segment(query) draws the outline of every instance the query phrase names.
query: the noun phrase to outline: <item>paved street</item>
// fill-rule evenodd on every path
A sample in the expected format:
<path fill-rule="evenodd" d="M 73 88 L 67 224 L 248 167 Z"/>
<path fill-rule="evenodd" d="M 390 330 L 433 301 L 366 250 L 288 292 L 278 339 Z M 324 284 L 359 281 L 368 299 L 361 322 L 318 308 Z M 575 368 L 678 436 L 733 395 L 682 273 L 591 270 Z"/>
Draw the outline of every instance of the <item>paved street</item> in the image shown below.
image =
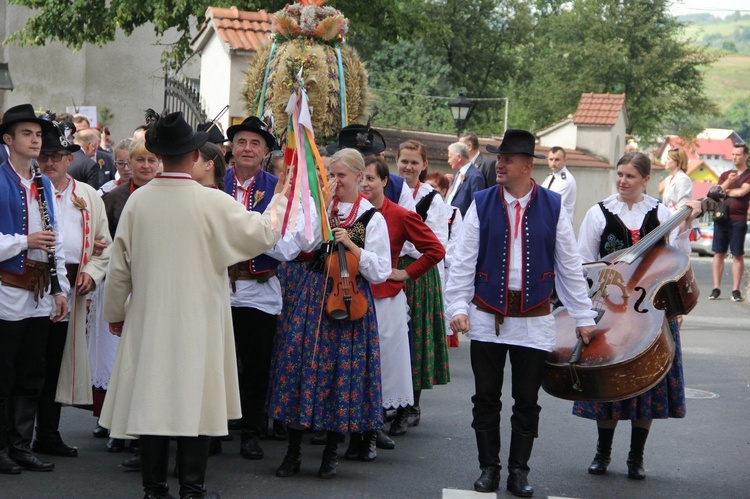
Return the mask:
<path fill-rule="evenodd" d="M 634 497 L 669 498 L 748 497 L 750 484 L 750 332 L 750 304 L 730 302 L 729 275 L 724 276 L 723 300 L 707 301 L 711 287 L 709 258 L 692 259 L 702 295 L 700 303 L 684 323 L 682 333 L 685 375 L 690 394 L 687 419 L 655 422 L 646 447 L 645 462 L 648 478 L 641 482 L 627 479 L 625 462 L 629 445 L 629 427 L 622 425 L 616 434 L 609 474 L 595 477 L 585 472 L 595 451 L 596 430 L 593 422 L 570 416 L 571 403 L 542 394 L 541 430 L 530 464 L 530 483 L 536 489 L 535 497 Z M 266 459 L 252 462 L 238 456 L 239 435 L 231 442 L 224 442 L 224 453 L 210 459 L 207 486 L 225 498 L 266 497 L 334 498 L 339 497 L 493 497 L 487 494 L 468 493 L 479 473 L 474 438 L 470 425 L 473 384 L 466 341 L 457 349 L 451 349 L 451 383 L 422 394 L 422 423 L 397 440 L 396 450 L 379 452 L 377 460 L 371 463 L 341 461 L 338 478 L 326 481 L 315 478 L 323 448 L 304 445 L 301 474 L 281 480 L 273 475 L 285 452 L 285 443 L 265 441 Z M 104 441 L 90 436 L 96 420 L 86 411 L 68 408 L 63 410 L 62 434 L 69 444 L 79 446 L 79 458 L 51 458 L 57 465 L 54 473 L 30 473 L 0 477 L 0 498 L 141 498 L 140 473 L 125 472 L 117 465 L 127 454 L 107 454 Z M 509 442 L 509 415 L 512 399 L 504 394 L 502 441 Z M 177 479 L 170 478 L 171 493 L 178 493 Z M 503 489 L 497 493 L 501 497 L 514 497 Z M 502 448 L 502 461 L 507 461 L 507 447 Z"/>

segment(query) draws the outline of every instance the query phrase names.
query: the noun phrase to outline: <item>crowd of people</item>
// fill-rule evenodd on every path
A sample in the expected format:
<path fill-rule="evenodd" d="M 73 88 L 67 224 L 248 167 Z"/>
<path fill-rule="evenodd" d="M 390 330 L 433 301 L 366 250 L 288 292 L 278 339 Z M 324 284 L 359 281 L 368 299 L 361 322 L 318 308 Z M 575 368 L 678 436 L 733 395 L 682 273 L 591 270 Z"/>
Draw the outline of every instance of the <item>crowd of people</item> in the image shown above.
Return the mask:
<path fill-rule="evenodd" d="M 633 151 L 617 163 L 616 193 L 588 210 L 576 240 L 572 223 L 576 185 L 563 148 L 552 148 L 546 158 L 552 173 L 539 184 L 532 179 L 536 139 L 526 130 L 507 129 L 500 145 L 480 153 L 477 135 L 469 132 L 447 148 L 451 177 L 429 170 L 426 146 L 412 139 L 397 146 L 395 175 L 388 170 L 383 136 L 367 124 L 343 127 L 337 141 L 324 150 L 330 195 L 323 215 L 301 202 L 283 238 L 279 228 L 287 207 L 290 177 L 276 138 L 261 119 L 251 116 L 225 131 L 212 121 L 193 129 L 178 112 L 158 117 L 106 151 L 109 141 L 81 120 L 37 116 L 29 104 L 8 109 L 0 126 L 0 475 L 55 469 L 36 454 L 75 457 L 79 449 L 65 443 L 59 429 L 61 405 L 89 408 L 97 418 L 93 436 L 107 438 L 108 451 L 136 450 L 122 465 L 140 470 L 145 497 L 170 497 L 167 482 L 170 437 L 178 438 L 176 468 L 182 497 L 216 497 L 204 485 L 209 454 L 220 452 L 231 427 L 240 431 L 239 454 L 250 461 L 264 459 L 263 438 L 288 440 L 288 448 L 275 476 L 288 478 L 300 472 L 304 432 L 313 431 L 312 442 L 324 445 L 318 478 L 336 477 L 340 444 L 349 436 L 344 458 L 371 461 L 422 420 L 421 392 L 450 382 L 449 349 L 467 336 L 475 382 L 473 421 L 481 473 L 473 488 L 492 493 L 500 486 L 500 401 L 506 357 L 511 361 L 512 410 L 507 489 L 519 497 L 532 497 L 528 465 L 539 424 L 538 396 L 548 352 L 554 348 L 556 327 L 550 299 L 562 302 L 577 325 L 574 333 L 587 345 L 598 333 L 583 264 L 632 246 L 686 205 L 690 212 L 670 235 L 670 244 L 689 253 L 688 237 L 701 210 L 684 181 L 684 151 L 670 152 L 670 176 L 662 202 L 644 193 L 652 171 L 649 157 Z M 644 479 L 643 453 L 652 420 L 686 416 L 678 317 L 668 324 L 676 347 L 671 369 L 658 385 L 632 399 L 609 402 L 575 402 L 572 414 L 597 421 L 598 442 L 589 473 L 606 473 L 617 421 L 633 423 L 627 476 Z M 742 172 L 728 175 L 722 186 L 732 202 L 748 205 L 750 179 Z M 331 222 L 332 240 L 324 241 L 321 216 Z M 747 161 L 747 146 L 738 146 L 738 163 Z"/>

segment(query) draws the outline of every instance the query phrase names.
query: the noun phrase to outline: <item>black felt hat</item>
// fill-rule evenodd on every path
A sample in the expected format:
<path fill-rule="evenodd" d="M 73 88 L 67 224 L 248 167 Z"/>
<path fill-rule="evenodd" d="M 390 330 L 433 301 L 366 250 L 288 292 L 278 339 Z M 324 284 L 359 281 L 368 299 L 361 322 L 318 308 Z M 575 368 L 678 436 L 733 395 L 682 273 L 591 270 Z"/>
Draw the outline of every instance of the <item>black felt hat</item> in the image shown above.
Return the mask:
<path fill-rule="evenodd" d="M 37 116 L 31 104 L 22 104 L 8 109 L 3 116 L 3 119 L 0 125 L 0 143 L 4 143 L 2 136 L 14 124 L 24 122 L 29 122 L 38 123 L 41 127 L 43 135 L 45 135 L 55 127 L 51 122 L 38 117 Z"/>
<path fill-rule="evenodd" d="M 235 134 L 240 131 L 247 131 L 256 133 L 265 138 L 266 146 L 269 150 L 273 150 L 276 142 L 273 134 L 268 131 L 268 126 L 260 119 L 254 116 L 250 116 L 244 120 L 241 124 L 232 126 L 227 129 L 227 136 L 230 141 L 232 141 Z"/>
<path fill-rule="evenodd" d="M 226 140 L 218 124 L 211 121 L 207 121 L 206 123 L 202 123 L 197 125 L 196 129 L 200 132 L 208 132 L 208 142 L 216 144 L 223 144 Z"/>
<path fill-rule="evenodd" d="M 53 129 L 43 135 L 42 141 L 41 152 L 53 152 L 62 150 L 66 150 L 72 153 L 81 149 L 80 145 L 74 144 L 70 138 L 75 134 L 76 129 L 74 125 L 67 121 L 57 122 L 52 121 Z"/>
<path fill-rule="evenodd" d="M 368 125 L 356 124 L 352 124 L 341 129 L 337 143 L 333 143 L 326 147 L 327 154 L 331 155 L 341 149 L 352 148 L 357 150 L 364 155 L 382 153 L 386 148 L 385 138 L 379 132 Z"/>
<path fill-rule="evenodd" d="M 208 133 L 204 132 L 195 132 L 191 126 L 185 121 L 182 112 L 176 112 L 167 115 L 154 121 L 150 124 L 146 133 L 145 141 L 147 150 L 157 155 L 178 156 L 198 149 L 208 141 Z"/>
<path fill-rule="evenodd" d="M 534 154 L 535 142 L 534 135 L 529 131 L 517 129 L 506 129 L 501 143 L 498 148 L 491 145 L 486 145 L 486 150 L 491 153 L 496 154 L 502 153 L 505 154 L 522 154 L 542 159 L 546 156 L 539 154 Z"/>

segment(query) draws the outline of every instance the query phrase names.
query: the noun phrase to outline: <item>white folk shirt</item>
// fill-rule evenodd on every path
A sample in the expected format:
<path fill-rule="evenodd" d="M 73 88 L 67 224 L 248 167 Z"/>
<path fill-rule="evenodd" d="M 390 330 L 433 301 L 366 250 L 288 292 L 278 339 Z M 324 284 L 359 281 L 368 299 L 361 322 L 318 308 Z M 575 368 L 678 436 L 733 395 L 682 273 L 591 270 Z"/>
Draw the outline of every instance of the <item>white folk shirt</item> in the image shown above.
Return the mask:
<path fill-rule="evenodd" d="M 32 317 L 39 317 L 52 316 L 54 300 L 47 292 L 37 305 L 32 292 L 18 288 L 0 285 L 0 319 L 8 321 L 18 321 Z M 48 263 L 48 253 L 38 249 L 28 250 L 27 234 L 0 234 L 0 262 L 12 258 L 24 251 L 28 251 L 27 258 L 39 262 Z M 24 189 L 27 202 L 28 226 L 28 233 L 32 234 L 42 230 L 42 224 L 38 201 L 32 196 L 31 189 L 34 180 L 20 177 L 21 183 Z M 57 273 L 61 288 L 66 295 L 69 291 L 69 285 L 66 276 L 65 261 L 63 255 L 63 239 L 57 218 L 52 230 L 56 233 L 55 253 Z M 45 198 L 49 204 L 53 193 L 45 192 Z"/>
<path fill-rule="evenodd" d="M 282 310 L 282 297 L 280 283 L 278 277 L 274 276 L 264 282 L 256 280 L 239 280 L 235 282 L 236 291 L 232 292 L 230 287 L 230 301 L 232 307 L 240 307 L 253 308 L 271 315 L 279 315 Z M 321 244 L 320 225 L 316 210 L 311 210 L 313 241 L 306 241 L 304 234 L 304 218 L 300 207 L 294 229 L 286 233 L 271 250 L 267 251 L 266 255 L 280 261 L 290 261 L 297 257 L 301 251 L 308 252 Z M 254 176 L 238 185 L 235 194 L 235 199 L 242 204 L 248 191 L 251 187 Z"/>
<path fill-rule="evenodd" d="M 425 219 L 425 223 L 433 232 L 445 248 L 448 243 L 448 223 L 451 213 L 451 209 L 443 200 L 441 196 L 438 194 L 433 197 Z M 426 183 L 420 183 L 414 202 L 415 206 L 428 194 L 434 190 L 432 186 Z M 402 250 L 401 256 L 408 255 L 416 259 L 422 255 L 414 246 L 411 242 L 406 241 Z"/>
<path fill-rule="evenodd" d="M 641 229 L 645 215 L 658 204 L 657 214 L 660 224 L 671 216 L 671 212 L 663 203 L 659 203 L 655 198 L 645 195 L 643 200 L 633 204 L 631 208 L 625 203 L 618 200 L 616 194 L 609 197 L 602 202 L 609 211 L 618 216 L 628 230 Z M 579 231 L 578 244 L 579 252 L 584 262 L 594 262 L 600 259 L 599 250 L 602 235 L 606 226 L 606 219 L 598 203 L 590 208 L 585 216 Z M 688 230 L 680 232 L 682 223 L 670 233 L 669 244 L 689 253 Z"/>
<path fill-rule="evenodd" d="M 58 226 L 63 235 L 63 251 L 64 259 L 66 264 L 80 264 L 82 252 L 83 236 L 83 226 L 81 214 L 81 210 L 73 204 L 73 194 L 74 180 L 68 176 L 69 181 L 66 188 L 61 192 L 55 192 L 55 214 Z M 70 307 L 73 297 L 73 288 L 67 294 L 69 306 L 69 311 L 68 315 L 65 319 L 66 322 L 70 314 Z M 68 276 L 69 279 L 75 279 L 77 276 Z"/>
<path fill-rule="evenodd" d="M 451 266 L 445 293 L 446 303 L 446 317 L 452 318 L 459 314 L 468 314 L 470 324 L 467 336 L 470 340 L 522 346 L 551 352 L 555 345 L 556 327 L 554 318 L 551 314 L 538 317 L 505 317 L 504 322 L 500 327 L 500 334 L 496 336 L 494 315 L 481 311 L 471 302 L 475 293 L 474 282 L 479 250 L 479 218 L 473 201 L 465 216 L 455 251 L 461 258 L 456 258 Z M 595 324 L 596 313 L 587 294 L 588 288 L 581 271 L 581 259 L 577 251 L 572 225 L 566 213 L 562 209 L 556 225 L 556 242 L 554 256 L 557 294 L 566 305 L 571 317 L 575 319 L 579 327 Z M 508 289 L 521 290 L 521 240 L 514 237 L 514 203 L 519 202 L 524 211 L 532 192 L 517 200 L 505 191 L 505 200 L 509 209 L 513 242 L 509 264 L 509 276 Z"/>
<path fill-rule="evenodd" d="M 574 213 L 576 198 L 577 188 L 575 179 L 568 169 L 564 166 L 559 172 L 551 173 L 544 180 L 541 185 L 546 188 L 558 193 L 562 196 L 562 205 L 572 222 Z"/>

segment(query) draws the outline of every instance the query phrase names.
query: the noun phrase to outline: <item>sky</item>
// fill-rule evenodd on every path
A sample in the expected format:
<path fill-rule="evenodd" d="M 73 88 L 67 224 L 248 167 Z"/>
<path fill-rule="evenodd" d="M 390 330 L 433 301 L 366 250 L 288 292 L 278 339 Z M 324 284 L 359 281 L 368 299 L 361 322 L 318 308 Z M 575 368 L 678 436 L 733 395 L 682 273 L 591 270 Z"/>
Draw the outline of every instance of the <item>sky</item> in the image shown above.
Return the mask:
<path fill-rule="evenodd" d="M 750 1 L 746 0 L 674 0 L 671 12 L 676 16 L 702 12 L 711 13 L 716 16 L 724 17 L 733 13 L 738 10 L 745 14 L 750 14 Z"/>

